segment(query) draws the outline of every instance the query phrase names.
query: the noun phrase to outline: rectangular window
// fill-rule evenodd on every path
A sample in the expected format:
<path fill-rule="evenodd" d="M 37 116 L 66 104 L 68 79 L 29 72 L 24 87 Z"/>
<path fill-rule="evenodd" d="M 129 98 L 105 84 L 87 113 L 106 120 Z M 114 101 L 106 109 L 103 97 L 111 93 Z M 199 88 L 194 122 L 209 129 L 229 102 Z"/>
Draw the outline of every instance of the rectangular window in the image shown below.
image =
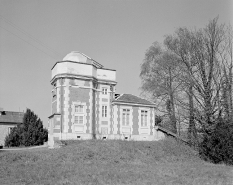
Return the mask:
<path fill-rule="evenodd" d="M 107 95 L 107 88 L 102 88 L 102 94 Z"/>
<path fill-rule="evenodd" d="M 142 127 L 146 127 L 147 125 L 147 112 L 149 111 L 141 110 L 141 125 Z"/>
<path fill-rule="evenodd" d="M 52 96 L 55 97 L 56 97 L 57 91 L 56 87 L 56 83 L 53 84 Z"/>
<path fill-rule="evenodd" d="M 102 106 L 102 117 L 107 117 L 107 106 Z"/>
<path fill-rule="evenodd" d="M 83 105 L 76 105 L 75 108 L 75 112 L 78 113 L 83 113 Z"/>
<path fill-rule="evenodd" d="M 74 123 L 75 124 L 83 124 L 84 122 L 83 121 L 83 117 L 85 116 L 75 116 Z"/>
<path fill-rule="evenodd" d="M 10 134 L 10 133 L 13 129 L 13 127 L 8 127 L 8 134 Z"/>
<path fill-rule="evenodd" d="M 123 109 L 122 114 L 122 125 L 125 126 L 129 126 L 129 120 L 130 110 L 128 109 Z"/>

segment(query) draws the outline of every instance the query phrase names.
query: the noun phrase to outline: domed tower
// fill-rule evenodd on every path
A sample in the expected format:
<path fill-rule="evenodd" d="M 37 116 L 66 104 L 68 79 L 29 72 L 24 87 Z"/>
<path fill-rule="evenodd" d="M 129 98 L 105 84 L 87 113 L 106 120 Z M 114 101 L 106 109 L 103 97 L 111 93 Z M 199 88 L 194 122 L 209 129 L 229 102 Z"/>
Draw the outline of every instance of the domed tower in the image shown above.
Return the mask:
<path fill-rule="evenodd" d="M 91 139 L 96 137 L 99 133 L 104 134 L 111 134 L 113 125 L 113 116 L 111 102 L 114 95 L 116 82 L 116 71 L 112 69 L 107 69 L 103 66 L 94 60 L 82 53 L 74 51 L 65 56 L 62 61 L 56 62 L 52 69 L 52 77 L 51 81 L 52 89 L 52 106 L 51 116 L 49 116 L 49 145 L 53 146 L 55 140 L 80 139 Z"/>

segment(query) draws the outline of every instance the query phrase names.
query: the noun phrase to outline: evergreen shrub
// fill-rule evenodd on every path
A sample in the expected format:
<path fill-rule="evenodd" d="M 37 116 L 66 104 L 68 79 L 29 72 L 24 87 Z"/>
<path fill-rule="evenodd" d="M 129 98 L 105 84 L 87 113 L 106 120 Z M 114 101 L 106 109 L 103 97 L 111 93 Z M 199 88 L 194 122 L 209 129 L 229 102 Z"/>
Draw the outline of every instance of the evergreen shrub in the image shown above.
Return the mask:
<path fill-rule="evenodd" d="M 218 121 L 214 130 L 209 134 L 205 134 L 203 140 L 200 144 L 199 149 L 199 153 L 203 159 L 210 161 L 214 163 L 224 163 L 229 165 L 233 165 L 233 126 L 232 121 L 227 121 L 222 119 Z"/>

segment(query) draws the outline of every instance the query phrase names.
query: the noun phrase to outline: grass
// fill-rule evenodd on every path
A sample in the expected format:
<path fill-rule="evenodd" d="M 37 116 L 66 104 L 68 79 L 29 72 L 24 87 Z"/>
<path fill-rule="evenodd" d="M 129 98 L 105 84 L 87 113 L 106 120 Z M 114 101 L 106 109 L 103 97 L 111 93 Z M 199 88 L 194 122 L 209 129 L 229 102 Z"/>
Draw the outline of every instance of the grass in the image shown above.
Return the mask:
<path fill-rule="evenodd" d="M 0 152 L 0 184 L 58 184 L 62 185 L 77 184 L 133 184 L 137 185 L 146 184 L 167 184 L 181 184 L 185 185 L 192 184 L 208 185 L 233 184 L 233 167 L 223 165 L 217 165 L 205 162 L 200 159 L 195 151 L 184 145 L 176 143 L 173 139 L 169 139 L 164 141 L 154 142 L 118 141 L 103 141 L 99 140 L 77 141 L 66 141 L 66 145 L 58 149 L 50 149 L 42 148 L 30 150 L 14 151 L 5 151 Z"/>

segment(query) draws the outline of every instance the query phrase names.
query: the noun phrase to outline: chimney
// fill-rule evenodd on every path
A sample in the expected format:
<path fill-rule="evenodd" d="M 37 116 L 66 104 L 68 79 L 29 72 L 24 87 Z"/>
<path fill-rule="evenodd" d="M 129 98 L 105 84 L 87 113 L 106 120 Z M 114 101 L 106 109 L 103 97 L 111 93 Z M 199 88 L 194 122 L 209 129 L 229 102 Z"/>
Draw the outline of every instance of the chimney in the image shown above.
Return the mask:
<path fill-rule="evenodd" d="M 117 99 L 120 95 L 121 94 L 115 94 L 115 99 Z"/>

